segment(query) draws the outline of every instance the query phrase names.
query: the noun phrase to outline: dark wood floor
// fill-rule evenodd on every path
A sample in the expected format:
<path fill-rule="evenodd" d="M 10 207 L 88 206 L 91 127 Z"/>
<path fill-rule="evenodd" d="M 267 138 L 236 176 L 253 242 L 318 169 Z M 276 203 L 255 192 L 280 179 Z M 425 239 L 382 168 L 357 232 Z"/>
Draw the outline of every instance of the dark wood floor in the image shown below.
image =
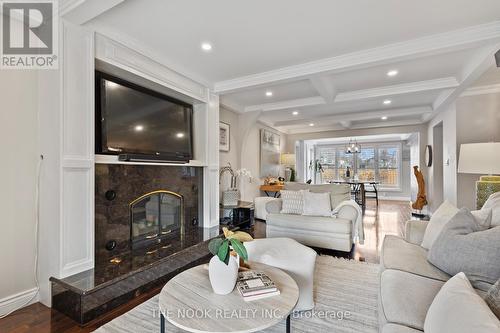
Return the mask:
<path fill-rule="evenodd" d="M 82 328 L 69 318 L 38 303 L 32 305 L 20 310 L 5 318 L 0 320 L 0 333 L 22 333 L 26 332 L 35 333 L 82 333 L 91 332 L 104 324 L 117 317 L 157 294 L 161 290 L 157 289 L 140 297 L 111 312 L 102 318 Z M 404 231 L 404 223 L 411 218 L 411 209 L 408 203 L 399 201 L 380 201 L 378 208 L 373 200 L 369 200 L 364 213 L 365 245 L 356 245 L 352 255 L 353 259 L 375 263 L 379 263 L 379 253 L 382 241 L 385 235 L 402 235 Z M 263 237 L 265 233 L 265 223 L 257 222 L 255 226 L 256 237 Z"/>

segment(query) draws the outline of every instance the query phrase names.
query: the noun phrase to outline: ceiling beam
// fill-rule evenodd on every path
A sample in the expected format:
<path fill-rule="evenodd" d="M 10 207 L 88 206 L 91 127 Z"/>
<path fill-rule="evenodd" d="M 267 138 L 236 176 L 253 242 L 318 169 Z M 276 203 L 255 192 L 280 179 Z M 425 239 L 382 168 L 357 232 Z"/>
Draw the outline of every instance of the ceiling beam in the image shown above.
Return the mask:
<path fill-rule="evenodd" d="M 296 125 L 307 124 L 311 122 L 320 123 L 328 123 L 326 122 L 335 123 L 348 122 L 364 120 L 376 119 L 379 124 L 385 124 L 386 122 L 381 122 L 379 118 L 384 116 L 391 117 L 418 116 L 428 113 L 432 113 L 432 109 L 429 105 L 424 107 L 418 107 L 395 109 L 380 110 L 352 113 L 348 113 L 318 117 L 289 120 L 274 122 L 276 127 L 292 126 Z"/>
<path fill-rule="evenodd" d="M 349 130 L 353 130 L 375 128 L 382 128 L 387 127 L 402 126 L 419 125 L 423 123 L 420 119 L 407 119 L 409 120 L 404 120 L 384 122 L 382 125 L 380 122 L 374 122 L 359 124 L 350 127 Z M 316 126 L 312 128 L 307 126 L 298 128 L 286 129 L 282 129 L 288 134 L 298 134 L 319 132 L 332 131 L 344 131 L 347 129 L 335 124 L 333 125 L 329 125 L 317 127 Z"/>
<path fill-rule="evenodd" d="M 415 39 L 409 41 L 396 43 L 319 60 L 246 76 L 214 83 L 214 91 L 220 94 L 257 86 L 284 81 L 296 80 L 321 74 L 336 73 L 343 71 L 359 69 L 411 59 L 445 53 L 475 47 L 476 43 L 490 40 L 495 41 L 500 40 L 500 20 L 489 23 L 465 28 L 453 31 Z"/>
<path fill-rule="evenodd" d="M 315 76 L 310 78 L 309 79 L 311 83 L 314 88 L 318 93 L 324 99 L 327 104 L 333 103 L 337 94 L 336 88 L 334 86 L 331 80 L 327 77 L 319 77 Z"/>
<path fill-rule="evenodd" d="M 290 109 L 295 108 L 305 107 L 325 104 L 325 100 L 322 97 L 318 96 L 317 97 L 313 97 L 297 99 L 284 101 L 280 102 L 268 103 L 257 105 L 253 105 L 245 107 L 245 112 L 260 111 L 273 111 Z"/>
<path fill-rule="evenodd" d="M 459 83 L 456 78 L 452 77 L 443 78 L 395 85 L 362 90 L 340 93 L 336 96 L 335 103 L 342 102 L 353 101 L 373 98 L 377 98 L 397 95 L 422 92 L 459 87 Z"/>
<path fill-rule="evenodd" d="M 500 46 L 500 42 L 492 46 L 483 47 L 465 66 L 461 74 L 461 81 L 458 87 L 450 91 L 441 93 L 441 95 L 437 98 L 433 104 L 434 111 L 430 117 L 424 117 L 423 120 L 426 121 L 433 118 L 442 111 L 449 107 L 459 96 L 490 68 L 495 65 L 495 60 L 494 56 Z"/>

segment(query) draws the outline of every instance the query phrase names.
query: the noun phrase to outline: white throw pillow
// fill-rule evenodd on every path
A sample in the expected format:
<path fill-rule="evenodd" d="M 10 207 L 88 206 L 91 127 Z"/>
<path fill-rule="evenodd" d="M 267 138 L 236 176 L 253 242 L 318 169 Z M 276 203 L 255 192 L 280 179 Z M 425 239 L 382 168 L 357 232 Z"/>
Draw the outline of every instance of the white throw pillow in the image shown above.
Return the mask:
<path fill-rule="evenodd" d="M 481 210 L 486 210 L 491 209 L 492 211 L 492 216 L 491 227 L 500 226 L 500 192 L 497 192 L 490 195 L 487 200 L 484 204 Z"/>
<path fill-rule="evenodd" d="M 304 206 L 302 215 L 313 216 L 323 216 L 330 217 L 332 216 L 331 197 L 330 192 L 321 193 L 305 192 L 303 193 L 304 200 Z"/>
<path fill-rule="evenodd" d="M 471 213 L 474 217 L 477 223 L 481 226 L 485 228 L 489 228 L 491 227 L 492 219 L 492 209 L 480 209 L 482 210 L 477 210 L 471 211 Z"/>
<path fill-rule="evenodd" d="M 295 191 L 283 190 L 279 193 L 281 193 L 281 197 L 283 202 L 281 212 L 281 214 L 289 214 L 300 215 L 302 214 L 304 205 L 303 200 L 303 195 L 305 192 L 309 192 L 309 190 L 303 190 Z"/>
<path fill-rule="evenodd" d="M 500 322 L 482 298 L 474 290 L 464 273 L 459 273 L 445 283 L 434 299 L 427 313 L 424 324 L 424 331 L 427 333 L 491 333 L 500 331 Z"/>
<path fill-rule="evenodd" d="M 425 232 L 421 246 L 427 249 L 430 249 L 432 245 L 439 235 L 444 227 L 456 213 L 460 210 L 452 204 L 446 200 L 434 213 L 431 217 Z"/>

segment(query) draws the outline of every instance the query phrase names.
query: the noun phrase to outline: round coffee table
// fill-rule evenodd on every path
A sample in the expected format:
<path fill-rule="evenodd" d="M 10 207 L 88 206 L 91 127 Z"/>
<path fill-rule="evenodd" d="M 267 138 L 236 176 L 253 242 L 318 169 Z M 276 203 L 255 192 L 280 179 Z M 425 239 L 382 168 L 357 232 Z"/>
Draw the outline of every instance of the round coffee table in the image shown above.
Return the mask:
<path fill-rule="evenodd" d="M 252 332 L 259 331 L 270 327 L 286 319 L 286 332 L 290 332 L 290 314 L 298 301 L 299 291 L 297 284 L 288 274 L 277 268 L 258 263 L 250 262 L 249 264 L 252 270 L 265 272 L 275 283 L 280 291 L 279 295 L 249 302 L 245 301 L 236 288 L 229 295 L 218 295 L 214 293 L 211 287 L 206 266 L 202 265 L 189 269 L 177 275 L 166 284 L 159 295 L 159 303 L 161 322 L 161 333 L 165 332 L 165 318 L 172 324 L 179 328 L 189 332 Z"/>

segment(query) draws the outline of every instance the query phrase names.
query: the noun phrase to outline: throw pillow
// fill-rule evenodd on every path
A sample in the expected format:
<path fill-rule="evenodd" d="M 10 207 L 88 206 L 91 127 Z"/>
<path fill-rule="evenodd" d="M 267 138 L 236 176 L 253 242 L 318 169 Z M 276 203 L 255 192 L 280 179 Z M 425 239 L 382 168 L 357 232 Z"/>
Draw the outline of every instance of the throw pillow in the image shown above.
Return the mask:
<path fill-rule="evenodd" d="M 330 196 L 332 209 L 335 209 L 341 202 L 351 200 L 351 190 L 349 185 L 345 184 L 326 184 L 312 185 L 308 184 L 291 182 L 287 182 L 285 185 L 285 190 L 291 190 L 295 191 L 300 190 L 308 190 L 315 193 L 322 193 L 329 192 Z"/>
<path fill-rule="evenodd" d="M 315 216 L 321 216 L 332 217 L 332 210 L 330 198 L 330 192 L 322 193 L 304 192 L 304 207 L 302 215 Z"/>
<path fill-rule="evenodd" d="M 281 211 L 281 214 L 290 214 L 301 215 L 303 211 L 304 204 L 303 203 L 303 192 L 309 192 L 305 190 L 295 191 L 281 190 L 281 196 L 283 203 Z"/>
<path fill-rule="evenodd" d="M 500 322 L 489 308 L 483 299 L 475 292 L 464 273 L 459 273 L 447 281 L 435 297 L 427 313 L 424 323 L 424 331 L 427 333 L 442 333 L 446 332 L 461 333 L 486 333 L 499 332 L 500 328 Z"/>
<path fill-rule="evenodd" d="M 488 305 L 495 315 L 500 319 L 500 278 L 489 290 L 485 298 L 485 300 Z"/>
<path fill-rule="evenodd" d="M 430 249 L 443 228 L 458 211 L 459 209 L 446 200 L 434 213 L 431 218 L 425 231 L 421 246 L 426 249 Z"/>
<path fill-rule="evenodd" d="M 478 224 L 486 228 L 490 228 L 491 227 L 492 217 L 492 209 L 480 209 L 482 210 L 477 210 L 471 211 L 471 212 L 475 219 Z"/>
<path fill-rule="evenodd" d="M 491 194 L 486 201 L 481 209 L 482 210 L 492 209 L 492 218 L 491 225 L 494 226 L 500 226 L 500 192 L 496 192 L 496 193 Z"/>
<path fill-rule="evenodd" d="M 467 208 L 462 208 L 450 221 L 443 229 L 428 253 L 428 261 L 435 266 L 449 274 L 454 275 L 460 272 L 464 272 L 475 287 L 486 291 L 497 281 L 500 276 L 500 228 L 498 227 L 485 230 L 485 227 L 480 226 Z"/>

